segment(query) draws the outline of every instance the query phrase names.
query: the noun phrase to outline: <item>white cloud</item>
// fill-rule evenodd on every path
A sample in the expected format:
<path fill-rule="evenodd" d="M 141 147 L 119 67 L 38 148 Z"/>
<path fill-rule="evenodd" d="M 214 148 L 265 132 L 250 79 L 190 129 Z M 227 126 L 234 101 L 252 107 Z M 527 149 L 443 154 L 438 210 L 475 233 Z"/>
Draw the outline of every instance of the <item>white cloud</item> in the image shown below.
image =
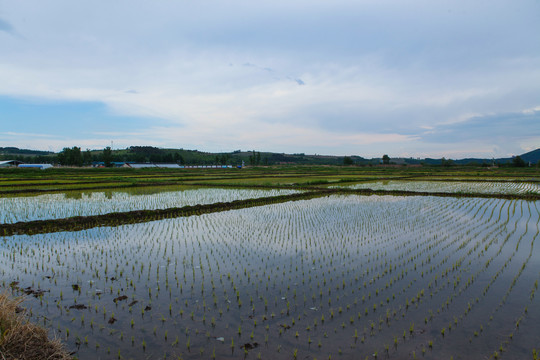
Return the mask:
<path fill-rule="evenodd" d="M 539 49 L 530 46 L 530 37 L 540 33 L 540 26 L 533 15 L 540 5 L 531 1 L 510 5 L 500 0 L 489 4 L 421 1 L 341 1 L 207 2 L 167 1 L 150 3 L 143 1 L 99 1 L 83 4 L 60 0 L 47 2 L 33 1 L 6 4 L 2 15 L 5 23 L 15 28 L 25 37 L 0 36 L 0 95 L 59 101 L 91 101 L 105 104 L 114 115 L 164 119 L 168 124 L 156 129 L 150 119 L 147 127 L 129 130 L 113 129 L 106 134 L 122 134 L 127 144 L 140 141 L 165 146 L 187 142 L 202 149 L 218 146 L 231 149 L 242 147 L 304 152 L 321 147 L 330 153 L 372 155 L 383 152 L 425 152 L 424 135 L 438 134 L 445 125 L 469 122 L 476 117 L 521 111 L 539 111 L 537 95 L 540 91 Z M 475 140 L 460 145 L 474 149 Z M 429 144 L 436 153 L 436 144 Z"/>
<path fill-rule="evenodd" d="M 512 154 L 513 155 L 521 154 L 523 152 L 527 152 L 535 150 L 539 148 L 540 140 L 540 136 L 528 136 L 519 140 L 519 149 L 522 150 Z"/>
<path fill-rule="evenodd" d="M 6 139 L 11 137 L 30 138 L 50 138 L 53 136 L 49 134 L 32 133 L 14 132 L 0 132 L 0 138 L 2 138 Z"/>
<path fill-rule="evenodd" d="M 522 111 L 523 114 L 528 114 L 526 115 L 537 113 L 535 112 L 540 112 L 540 106 L 534 106 L 536 107 L 529 108 Z"/>
<path fill-rule="evenodd" d="M 105 140 L 102 138 L 65 138 L 52 135 L 31 134 L 25 133 L 0 133 L 0 138 L 3 147 L 17 147 L 27 149 L 31 149 L 51 151 L 59 152 L 65 147 L 70 147 L 77 146 L 83 149 L 101 149 L 107 146 L 110 146 L 110 141 Z"/>

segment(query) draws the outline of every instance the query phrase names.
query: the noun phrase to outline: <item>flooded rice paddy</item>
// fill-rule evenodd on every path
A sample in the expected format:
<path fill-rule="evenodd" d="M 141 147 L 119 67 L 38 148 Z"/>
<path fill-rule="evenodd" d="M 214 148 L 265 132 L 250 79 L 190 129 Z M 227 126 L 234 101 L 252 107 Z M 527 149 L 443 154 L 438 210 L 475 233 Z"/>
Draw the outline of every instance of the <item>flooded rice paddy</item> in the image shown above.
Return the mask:
<path fill-rule="evenodd" d="M 93 191 L 72 191 L 34 196 L 0 197 L 0 223 L 13 223 L 21 221 L 56 219 L 77 216 L 99 215 L 116 212 L 122 212 L 136 210 L 151 210 L 192 205 L 213 203 L 290 194 L 300 192 L 296 190 L 270 189 L 246 189 L 200 188 L 176 186 L 168 187 L 142 187 L 127 189 L 120 189 Z"/>
<path fill-rule="evenodd" d="M 433 359 L 531 358 L 540 341 L 540 304 L 537 291 L 540 274 L 539 220 L 540 202 L 500 199 L 334 195 L 326 197 L 139 224 L 98 228 L 82 231 L 4 237 L 0 247 L 0 270 L 3 286 L 28 297 L 24 304 L 32 319 L 55 332 L 80 359 L 144 358 L 201 359 L 402 359 L 406 358 Z"/>
<path fill-rule="evenodd" d="M 494 194 L 540 194 L 540 185 L 536 183 L 516 182 L 500 182 L 490 181 L 483 182 L 461 181 L 411 181 L 387 180 L 385 181 L 372 181 L 359 183 L 352 185 L 338 186 L 353 189 L 391 190 L 426 192 L 466 193 Z"/>

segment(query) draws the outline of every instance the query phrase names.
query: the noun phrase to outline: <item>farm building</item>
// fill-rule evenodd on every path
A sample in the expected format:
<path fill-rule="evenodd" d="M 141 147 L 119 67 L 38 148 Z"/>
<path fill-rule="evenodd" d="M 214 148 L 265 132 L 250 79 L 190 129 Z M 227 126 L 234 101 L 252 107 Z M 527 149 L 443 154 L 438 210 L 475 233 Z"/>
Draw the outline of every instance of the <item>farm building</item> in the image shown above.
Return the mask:
<path fill-rule="evenodd" d="M 181 165 L 172 163 L 172 164 L 147 163 L 146 163 L 127 163 L 122 167 L 137 168 L 135 169 L 144 168 L 171 168 L 182 169 L 187 168 L 185 169 L 202 168 L 218 168 L 223 169 L 228 168 L 232 168 L 232 165 Z"/>
<path fill-rule="evenodd" d="M 0 168 L 14 167 L 23 168 L 31 168 L 46 169 L 54 167 L 50 164 L 26 164 L 20 161 L 16 160 L 6 160 L 4 161 L 0 161 Z"/>
<path fill-rule="evenodd" d="M 135 168 L 133 169 L 148 168 L 155 168 L 156 166 L 155 164 L 149 163 L 127 163 L 122 167 Z"/>
<path fill-rule="evenodd" d="M 54 167 L 50 164 L 21 164 L 17 167 L 22 168 L 34 168 L 44 170 L 44 169 L 48 169 Z"/>
<path fill-rule="evenodd" d="M 155 164 L 156 167 L 161 168 L 182 168 L 184 167 L 178 164 Z"/>
<path fill-rule="evenodd" d="M 126 167 L 135 168 L 183 168 L 185 167 L 177 164 L 165 164 L 145 163 L 140 163 L 138 164 L 126 164 Z"/>
<path fill-rule="evenodd" d="M 111 167 L 126 167 L 126 163 L 127 165 L 128 163 L 120 161 L 121 162 L 116 161 L 115 162 L 111 162 Z M 93 167 L 105 167 L 105 162 L 101 161 L 93 161 L 92 164 Z"/>
<path fill-rule="evenodd" d="M 0 161 L 0 168 L 11 167 L 16 167 L 23 163 L 23 162 L 16 160 L 3 160 L 5 161 Z"/>

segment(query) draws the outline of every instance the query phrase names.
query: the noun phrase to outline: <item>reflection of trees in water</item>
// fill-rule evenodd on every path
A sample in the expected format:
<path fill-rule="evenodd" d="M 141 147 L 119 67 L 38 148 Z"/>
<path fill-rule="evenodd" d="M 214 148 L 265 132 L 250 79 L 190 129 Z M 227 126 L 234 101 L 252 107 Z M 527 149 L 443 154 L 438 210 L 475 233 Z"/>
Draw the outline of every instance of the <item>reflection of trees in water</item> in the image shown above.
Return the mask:
<path fill-rule="evenodd" d="M 74 192 L 68 192 L 64 193 L 64 195 L 66 199 L 70 199 L 79 200 L 83 198 L 84 192 L 76 191 Z M 87 195 L 90 196 L 90 195 L 91 194 Z"/>
<path fill-rule="evenodd" d="M 91 198 L 103 194 L 104 197 L 110 200 L 115 196 L 121 195 L 121 194 L 125 195 L 136 196 L 153 195 L 165 192 L 174 191 L 183 191 L 191 188 L 195 189 L 195 187 L 184 187 L 176 186 L 174 187 L 150 187 L 146 188 L 142 187 L 138 187 L 121 189 L 99 190 L 89 191 L 71 191 L 63 192 L 65 198 L 67 199 L 80 200 L 84 198 Z M 33 193 L 33 196 L 40 196 L 41 194 L 37 195 Z"/>

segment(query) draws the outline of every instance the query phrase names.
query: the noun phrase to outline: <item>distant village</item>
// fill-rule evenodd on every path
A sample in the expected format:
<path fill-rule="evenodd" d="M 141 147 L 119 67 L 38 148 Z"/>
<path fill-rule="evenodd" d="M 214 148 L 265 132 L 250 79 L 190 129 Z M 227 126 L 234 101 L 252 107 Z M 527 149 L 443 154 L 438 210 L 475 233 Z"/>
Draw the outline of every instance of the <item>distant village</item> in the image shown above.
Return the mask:
<path fill-rule="evenodd" d="M 137 169 L 148 168 L 193 169 L 197 168 L 202 169 L 229 169 L 233 168 L 233 165 L 183 165 L 172 163 L 169 164 L 165 163 L 143 163 L 121 162 L 112 162 L 110 167 L 119 168 L 130 168 Z M 51 164 L 29 164 L 16 160 L 5 160 L 0 162 L 0 168 L 32 168 L 44 170 L 55 167 Z M 104 162 L 92 162 L 91 167 L 98 168 L 103 168 L 107 167 Z M 242 168 L 242 165 L 238 165 L 237 168 Z"/>
<path fill-rule="evenodd" d="M 149 146 L 132 146 L 125 149 L 113 149 L 109 147 L 99 150 L 88 150 L 82 151 L 80 147 L 75 146 L 58 152 L 22 149 L 11 147 L 0 148 L 0 168 L 6 168 L 10 167 L 47 169 L 55 167 L 107 167 L 139 169 L 143 168 L 210 169 L 219 169 L 242 168 L 249 166 L 294 165 L 378 166 L 438 166 L 449 167 L 457 165 L 466 166 L 496 167 L 501 166 L 531 167 L 540 165 L 540 148 L 524 154 L 506 158 L 489 159 L 475 158 L 456 159 L 442 158 L 415 158 L 391 157 L 385 154 L 378 158 L 364 158 L 358 155 L 342 156 L 297 153 L 291 154 L 280 153 L 236 150 L 231 152 L 212 153 L 195 150 L 177 149 L 166 149 Z"/>

